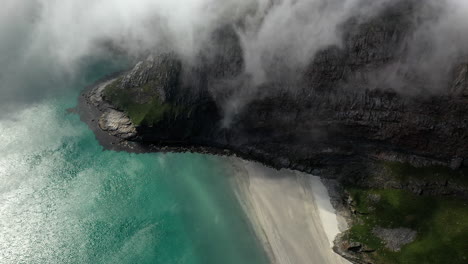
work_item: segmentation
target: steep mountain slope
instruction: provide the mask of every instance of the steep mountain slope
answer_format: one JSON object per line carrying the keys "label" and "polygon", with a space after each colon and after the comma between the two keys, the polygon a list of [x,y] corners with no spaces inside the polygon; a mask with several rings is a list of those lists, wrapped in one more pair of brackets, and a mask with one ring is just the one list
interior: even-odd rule
{"label": "steep mountain slope", "polygon": [[153,56],[137,65],[134,69],[118,78],[103,91],[104,100],[128,114],[135,124],[137,133],[133,140],[150,143],[211,146],[230,149],[279,167],[290,167],[306,170],[361,157],[378,157],[398,161],[407,161],[417,165],[450,165],[455,168],[462,167],[464,158],[468,158],[468,120],[465,115],[468,109],[468,99],[467,64],[461,61],[452,67],[450,77],[441,81],[436,91],[432,91],[433,82],[428,82],[409,66],[398,76],[400,83],[388,79],[389,67],[398,67],[408,55],[407,38],[412,36],[414,6],[404,1],[365,21],[352,20],[342,26],[345,32],[342,46],[331,46],[319,52],[307,68],[291,77],[281,76],[281,63],[274,71],[278,73],[276,78],[255,86],[243,71],[242,47],[232,26],[225,26],[213,33],[212,44],[197,57],[196,63],[184,61],[173,54]]}
{"label": "steep mountain slope", "polygon": [[[130,141],[137,142],[140,151],[185,150],[205,151],[226,154],[235,153],[245,158],[257,160],[277,168],[290,168],[319,175],[330,180],[329,185],[337,209],[354,221],[360,224],[336,241],[336,251],[357,263],[381,260],[388,257],[401,258],[383,247],[375,249],[380,244],[358,243],[370,237],[370,241],[380,241],[379,237],[403,230],[414,237],[413,226],[425,226],[426,211],[420,210],[421,215],[404,215],[409,209],[405,207],[393,207],[394,212],[401,212],[401,223],[407,226],[388,229],[397,218],[381,219],[385,214],[376,215],[373,223],[362,219],[357,207],[365,205],[373,206],[380,201],[352,200],[357,197],[371,197],[376,193],[386,199],[400,200],[410,196],[404,192],[378,191],[382,189],[402,189],[419,195],[458,197],[462,202],[447,201],[442,198],[415,198],[413,210],[426,201],[453,206],[452,214],[464,214],[466,210],[463,200],[468,197],[468,61],[462,53],[457,60],[448,60],[452,65],[426,65],[425,56],[430,56],[430,49],[424,46],[415,53],[414,41],[420,10],[417,1],[399,1],[389,6],[379,14],[365,19],[353,18],[342,25],[343,38],[342,45],[326,47],[317,53],[306,69],[290,68],[286,62],[280,61],[267,70],[267,81],[257,83],[253,75],[246,73],[242,42],[236,33],[236,25],[224,25],[214,32],[205,49],[193,60],[180,57],[173,53],[152,55],[129,71],[93,87],[85,96],[85,100],[99,118],[99,128],[120,139],[124,150]],[[438,246],[433,259],[443,259],[447,248],[446,244]],[[432,237],[418,229],[418,239]],[[390,226],[374,226],[379,221]],[[428,217],[426,221],[440,221],[434,218]],[[418,222],[406,220],[421,217]],[[366,231],[355,229],[361,225]],[[404,251],[409,256],[415,253]]]}

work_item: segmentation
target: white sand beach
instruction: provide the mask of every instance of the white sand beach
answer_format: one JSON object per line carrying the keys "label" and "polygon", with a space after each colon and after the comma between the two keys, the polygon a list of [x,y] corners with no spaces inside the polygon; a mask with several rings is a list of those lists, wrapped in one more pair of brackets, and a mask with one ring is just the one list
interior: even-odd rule
{"label": "white sand beach", "polygon": [[260,164],[237,159],[233,159],[233,164],[236,174],[232,179],[236,188],[237,195],[254,227],[255,231],[262,242],[273,263],[282,264],[341,264],[349,262],[332,251],[333,238],[339,233],[338,222],[335,212],[330,202],[327,190],[319,178],[299,172],[288,170],[278,171],[264,166]]}

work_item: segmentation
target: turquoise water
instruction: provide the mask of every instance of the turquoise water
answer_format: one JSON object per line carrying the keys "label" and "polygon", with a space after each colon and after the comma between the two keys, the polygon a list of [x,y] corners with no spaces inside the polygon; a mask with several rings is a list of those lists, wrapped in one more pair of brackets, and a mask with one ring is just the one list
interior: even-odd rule
{"label": "turquoise water", "polygon": [[75,105],[80,88],[111,70],[101,66],[88,68],[80,79],[67,88],[68,95],[48,99],[32,104],[0,121],[0,263],[113,263],[216,264],[220,263],[245,264],[251,263],[260,264],[267,262],[263,251],[256,240],[230,186],[223,161],[215,157],[193,154],[131,154],[103,150],[90,130],[79,119],[77,115],[67,113],[66,109]]}

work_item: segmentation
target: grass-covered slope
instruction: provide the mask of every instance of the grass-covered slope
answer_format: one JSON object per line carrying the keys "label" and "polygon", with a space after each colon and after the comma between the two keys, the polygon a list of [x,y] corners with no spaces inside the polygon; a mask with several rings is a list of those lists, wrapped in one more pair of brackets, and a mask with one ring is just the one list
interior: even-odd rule
{"label": "grass-covered slope", "polygon": [[386,171],[386,176],[402,183],[408,184],[410,182],[420,181],[427,182],[442,182],[449,183],[454,186],[457,186],[464,189],[468,188],[468,167],[463,167],[456,170],[450,168],[446,166],[438,166],[436,165],[419,168],[415,167],[408,163],[394,162],[383,162],[383,166]]}
{"label": "grass-covered slope", "polygon": [[[468,263],[468,201],[460,199],[443,197],[421,196],[402,190],[375,190],[352,188],[349,190],[354,202],[356,213],[355,225],[351,228],[347,236],[348,241],[361,243],[368,249],[375,250],[375,252],[367,253],[369,257],[377,263],[434,264],[440,264],[444,263],[457,264]],[[400,251],[395,252],[390,250],[385,246],[385,242],[378,238],[372,230],[379,228],[409,228],[417,232],[416,239],[411,243],[403,246]]]}
{"label": "grass-covered slope", "polygon": [[171,96],[175,95],[180,85],[179,81],[181,73],[181,62],[173,53],[159,55],[155,57],[149,57],[147,60],[139,62],[132,70],[118,78],[104,88],[103,95],[104,99],[118,109],[125,112],[130,118],[136,126],[143,125],[152,127],[164,119],[175,119],[183,111],[183,107],[177,105]]}
{"label": "grass-covered slope", "polygon": [[[135,125],[140,125],[153,126],[166,117],[176,118],[183,110],[183,108],[163,101],[158,94],[154,93],[148,96],[144,103],[138,102],[130,89],[123,89],[118,86],[122,79],[118,79],[107,86],[104,91],[104,97],[120,110],[124,111],[130,118]],[[151,83],[149,83],[140,89],[150,94]]]}

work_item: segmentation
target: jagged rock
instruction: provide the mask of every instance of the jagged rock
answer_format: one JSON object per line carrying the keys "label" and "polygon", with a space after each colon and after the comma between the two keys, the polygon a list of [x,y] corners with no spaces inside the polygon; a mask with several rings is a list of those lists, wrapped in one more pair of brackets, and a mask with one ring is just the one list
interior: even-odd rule
{"label": "jagged rock", "polygon": [[366,248],[365,246],[358,242],[350,242],[346,239],[346,233],[342,233],[337,236],[334,241],[334,245],[333,250],[338,254],[345,258],[353,263],[360,264],[370,264],[374,262],[368,254],[373,252],[374,250]]}
{"label": "jagged rock", "polygon": [[412,242],[416,239],[417,232],[408,228],[403,228],[387,229],[378,227],[373,229],[373,234],[384,241],[386,248],[390,249],[390,250],[395,252],[400,251],[403,246]]}
{"label": "jagged rock", "polygon": [[138,62],[131,71],[125,74],[114,83],[117,88],[128,91],[131,96],[132,101],[136,103],[143,104],[147,103],[152,99],[156,97],[162,102],[169,100],[175,95],[179,84],[182,68],[182,63],[175,54],[168,53],[166,54],[161,54],[157,56],[151,55],[146,60]]}
{"label": "jagged rock", "polygon": [[131,139],[135,137],[137,133],[136,129],[129,117],[128,117],[122,112],[110,109],[102,115],[99,120],[99,126],[102,130],[106,131],[112,135],[122,139],[127,139],[125,140]]}
{"label": "jagged rock", "polygon": [[357,242],[352,242],[348,245],[347,250],[349,251],[356,252],[360,252],[363,246],[361,243]]}

